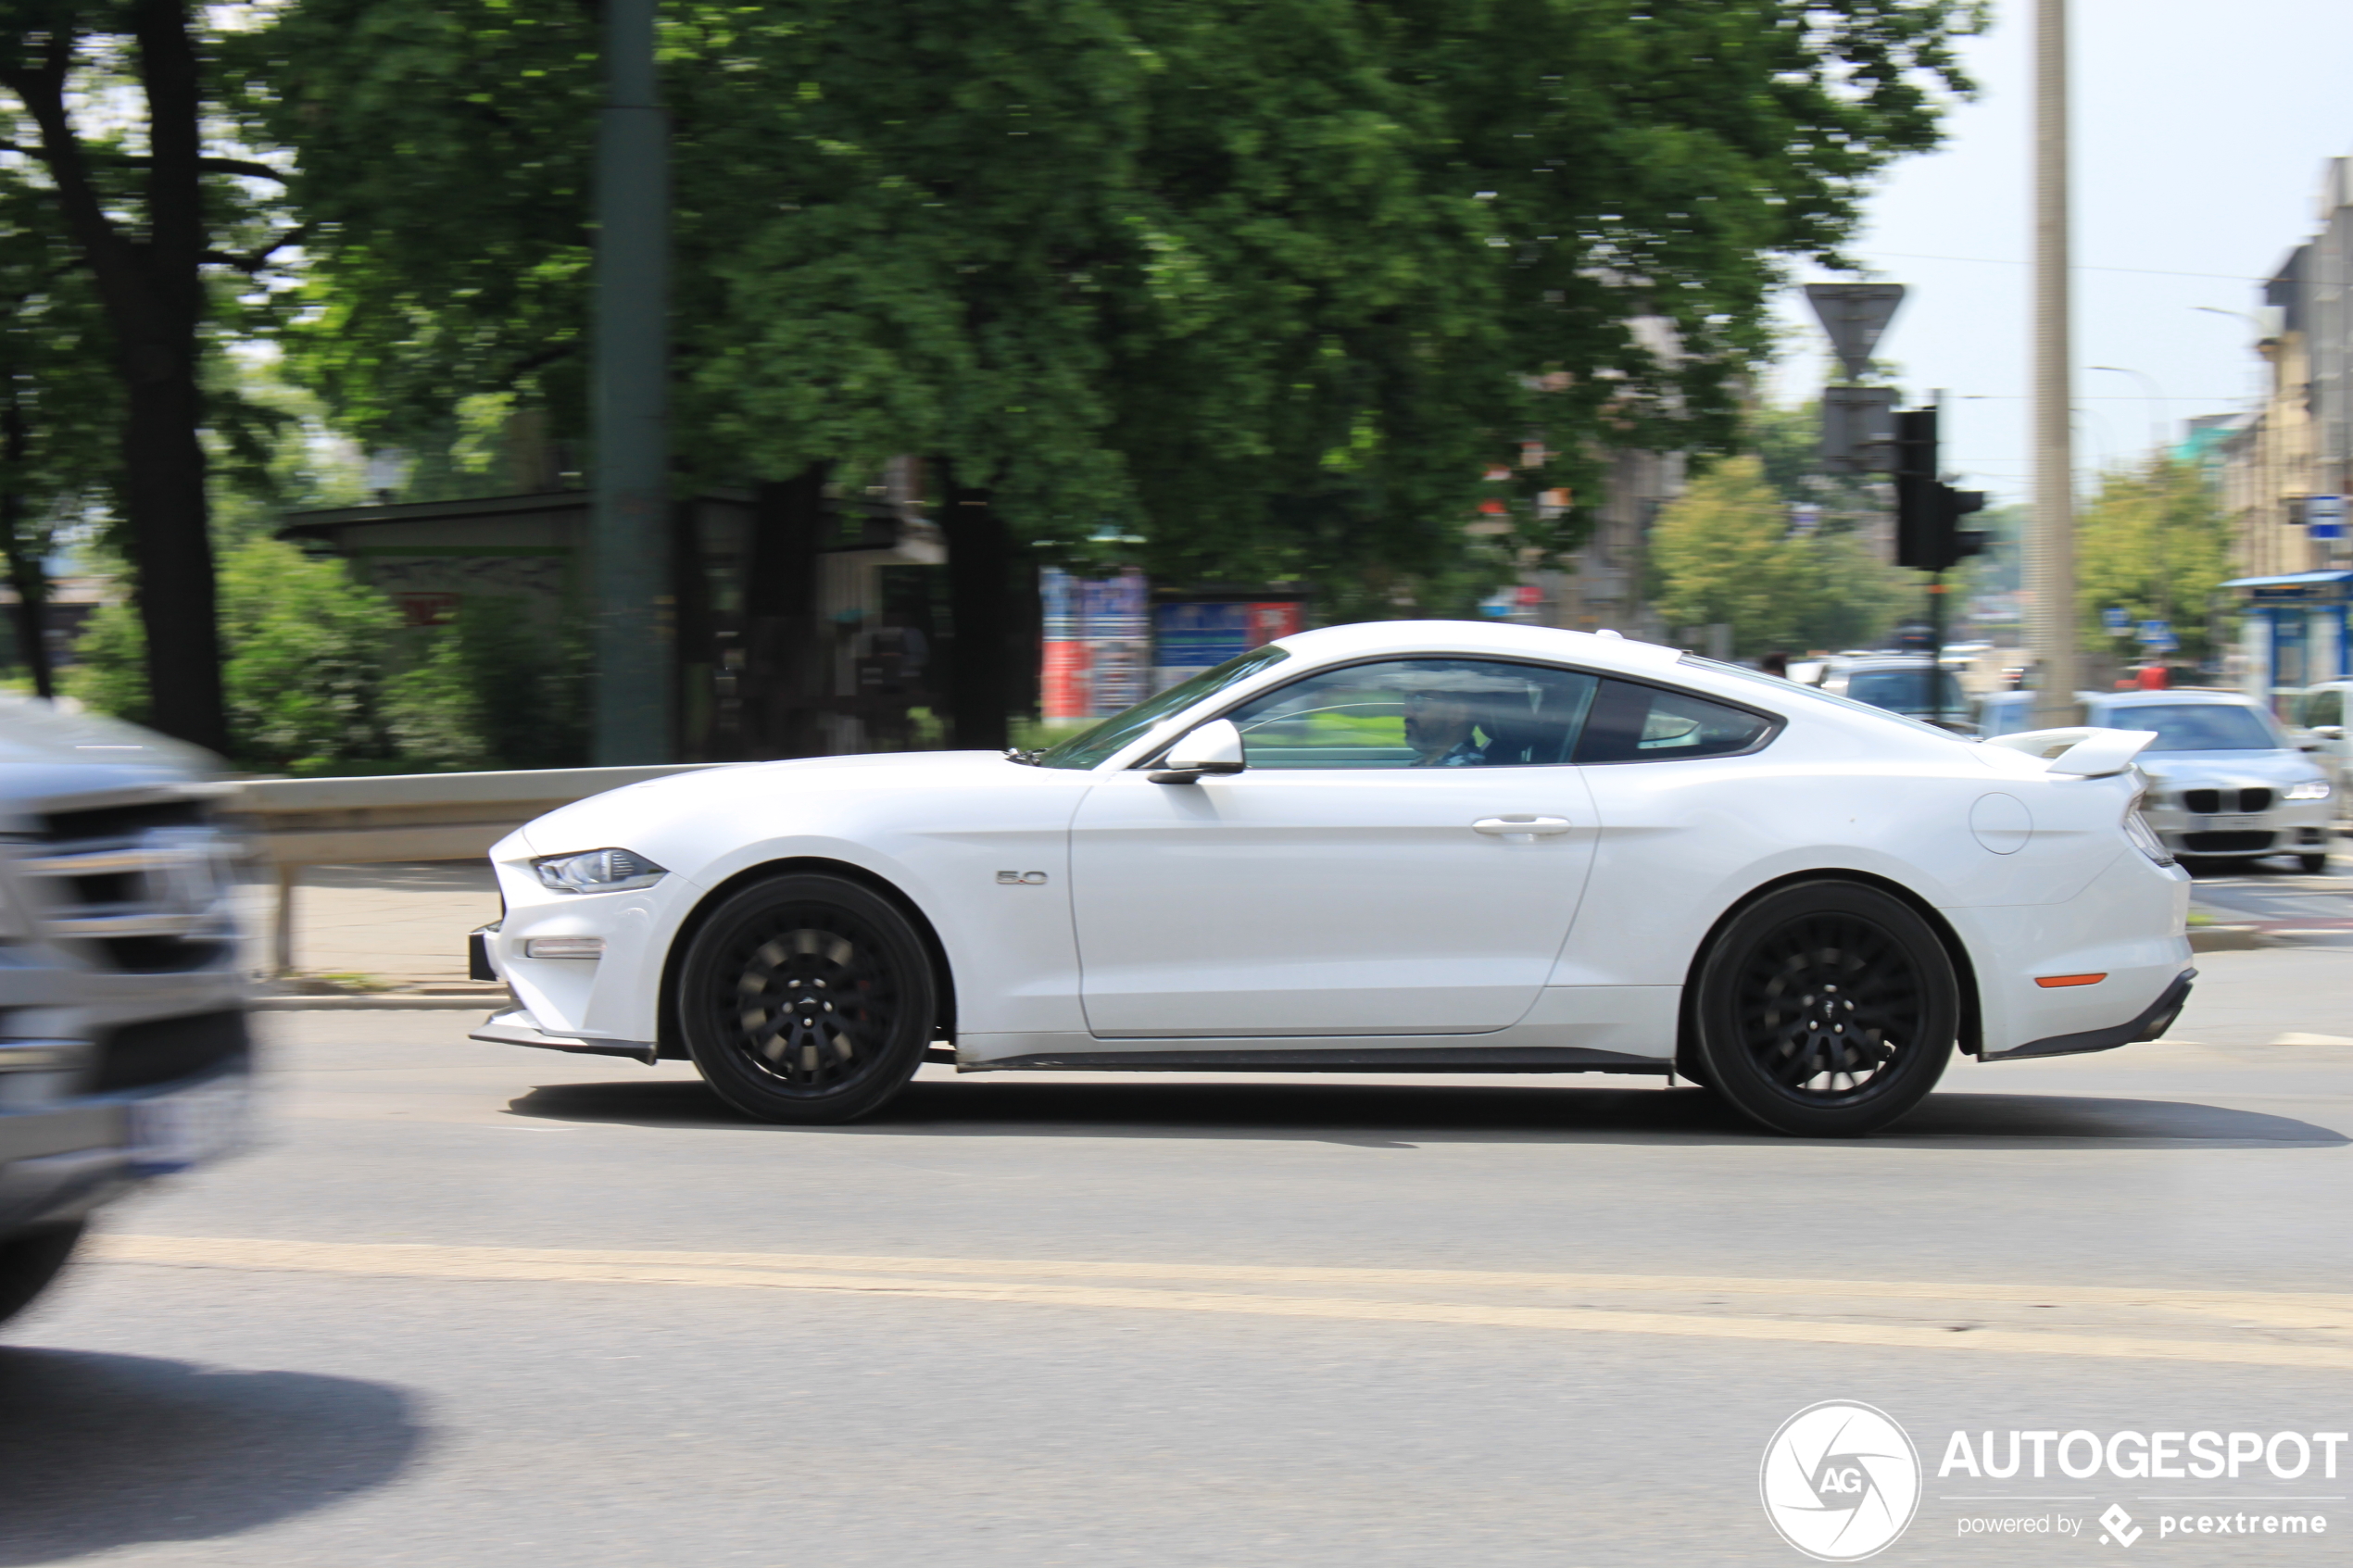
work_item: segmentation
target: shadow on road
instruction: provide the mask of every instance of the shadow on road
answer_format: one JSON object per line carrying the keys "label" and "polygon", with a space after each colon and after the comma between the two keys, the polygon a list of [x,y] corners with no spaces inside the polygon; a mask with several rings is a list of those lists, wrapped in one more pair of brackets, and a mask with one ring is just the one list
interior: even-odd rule
{"label": "shadow on road", "polygon": [[217,1372],[166,1360],[0,1345],[0,1566],[47,1563],[142,1543],[212,1540],[249,1531],[384,1485],[408,1464],[422,1438],[405,1394],[388,1386],[345,1378],[288,1372]]}
{"label": "shadow on road", "polygon": [[[1746,1143],[1769,1138],[1712,1096],[1696,1089],[1371,1084],[1049,1082],[999,1079],[974,1083],[917,1081],[877,1117],[849,1126],[774,1130],[846,1135],[1057,1135],[1445,1142],[1527,1141]],[[2104,1098],[1960,1093],[1936,1095],[1873,1146],[2186,1147],[2342,1147],[2353,1140],[2331,1129],[2290,1118],[2206,1104]],[[761,1127],[725,1106],[700,1083],[673,1081],[545,1085],[510,1102],[511,1114],[573,1123],[742,1129]]]}

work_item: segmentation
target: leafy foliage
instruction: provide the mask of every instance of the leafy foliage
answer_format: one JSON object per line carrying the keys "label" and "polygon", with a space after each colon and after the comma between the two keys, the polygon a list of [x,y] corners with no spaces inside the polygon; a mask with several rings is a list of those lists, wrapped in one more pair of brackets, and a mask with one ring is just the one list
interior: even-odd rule
{"label": "leafy foliage", "polygon": [[[1932,144],[1941,99],[1963,87],[1948,42],[1976,13],[1956,0],[819,0],[780,8],[681,0],[664,7],[662,50],[676,144],[678,430],[686,470],[701,481],[783,480],[821,460],[855,472],[897,451],[940,455],[1049,550],[1075,558],[1134,536],[1163,577],[1314,575],[1356,602],[1403,608],[1478,569],[1462,530],[1486,463],[1534,434],[1554,456],[1525,485],[1595,495],[1603,445],[1730,445],[1740,375],[1767,345],[1766,307],[1787,255],[1835,259],[1865,181],[1892,157]],[[510,394],[580,432],[596,50],[592,12],[484,0],[294,0],[237,45],[238,107],[261,137],[295,149],[313,273],[295,362],[343,414],[376,436],[428,430],[459,396]],[[1548,522],[1525,504],[1491,564],[1574,545],[1583,514]]]}
{"label": "leafy foliage", "polygon": [[2097,494],[2077,521],[2077,605],[2085,646],[2107,646],[2123,655],[2137,653],[2134,644],[2108,634],[2100,618],[2107,608],[2122,607],[2134,622],[2150,618],[2171,621],[2184,659],[2203,662],[2217,653],[2227,629],[2222,621],[2221,583],[2230,576],[2228,523],[2208,482],[2196,466],[2159,456],[2139,469],[2116,469],[2103,475]]}
{"label": "leafy foliage", "polygon": [[424,769],[537,768],[576,765],[586,750],[584,649],[577,634],[549,634],[516,602],[469,596],[453,623],[434,633],[427,650],[390,681],[386,704],[391,737],[399,754]]}
{"label": "leafy foliage", "polygon": [[[342,759],[365,759],[386,755],[379,694],[389,637],[399,623],[398,612],[382,596],[351,582],[340,562],[312,559],[284,542],[254,537],[223,554],[220,581],[224,673],[233,757],[245,765],[271,771],[310,770]],[[149,718],[141,622],[126,603],[102,607],[78,646],[79,664],[68,676],[69,691],[94,709],[145,723]]]}

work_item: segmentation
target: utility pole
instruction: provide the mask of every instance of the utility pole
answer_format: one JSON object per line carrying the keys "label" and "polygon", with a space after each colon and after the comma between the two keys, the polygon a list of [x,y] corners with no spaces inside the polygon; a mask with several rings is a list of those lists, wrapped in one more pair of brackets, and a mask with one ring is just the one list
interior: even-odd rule
{"label": "utility pole", "polygon": [[594,672],[594,760],[607,766],[666,761],[671,754],[672,598],[666,542],[671,509],[666,396],[668,337],[669,196],[666,119],[658,98],[654,52],[656,0],[606,0],[605,44],[607,94],[598,122],[592,335],[594,481],[591,532]]}
{"label": "utility pole", "polygon": [[2032,519],[2028,540],[2029,642],[2040,683],[2032,712],[2038,729],[2073,724],[2078,717],[2075,693],[2079,681],[2076,644],[2072,478],[2067,0],[2036,0],[2035,6],[2033,426]]}

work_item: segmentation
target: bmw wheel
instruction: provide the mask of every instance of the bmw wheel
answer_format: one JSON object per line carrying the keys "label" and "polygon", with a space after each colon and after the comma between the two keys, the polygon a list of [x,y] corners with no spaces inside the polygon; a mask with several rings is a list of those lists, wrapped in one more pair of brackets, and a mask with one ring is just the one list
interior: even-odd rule
{"label": "bmw wheel", "polygon": [[1924,918],[1890,894],[1852,883],[1818,880],[1777,890],[1740,913],[1722,931],[1699,969],[1695,1007],[1700,1057],[1712,1086],[1746,1115],[1772,1130],[1800,1136],[1852,1136],[1879,1131],[1916,1107],[1941,1077],[1958,1034],[1958,987],[1950,958]]}
{"label": "bmw wheel", "polygon": [[890,902],[855,883],[826,874],[783,875],[739,891],[716,909],[694,935],[679,975],[678,1010],[683,1037],[696,1066],[714,1092],[738,1110],[761,1120],[790,1123],[838,1123],[870,1114],[897,1094],[920,1066],[933,1030],[936,987],[924,945],[906,916]]}

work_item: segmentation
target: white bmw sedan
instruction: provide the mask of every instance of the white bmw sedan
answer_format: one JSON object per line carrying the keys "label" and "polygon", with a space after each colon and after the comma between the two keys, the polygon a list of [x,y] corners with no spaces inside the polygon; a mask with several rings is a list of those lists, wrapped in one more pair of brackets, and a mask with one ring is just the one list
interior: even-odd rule
{"label": "white bmw sedan", "polygon": [[2096,1051],[2159,1035],[2188,995],[2187,881],[2138,815],[2140,732],[2056,730],[1981,744],[1828,694],[1617,636],[1446,621],[1354,624],[1290,636],[1214,669],[1040,754],[910,753],[729,766],[637,784],[548,813],[493,849],[507,911],[483,946],[518,1003],[474,1037],[575,1051],[691,1060],[718,1094],[749,1115],[787,1123],[843,1122],[882,1107],[928,1058],[966,1070],[1675,1073],[1711,1088],[1765,1127],[1805,1136],[1868,1134],[1927,1096],[1956,1047],[1988,1060]]}

